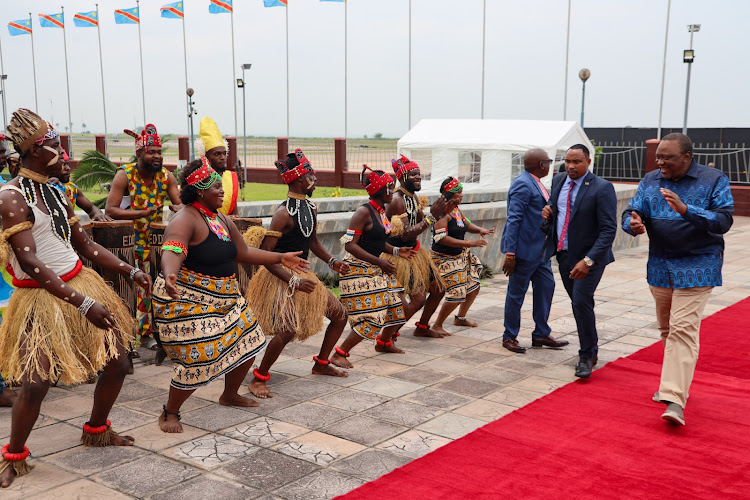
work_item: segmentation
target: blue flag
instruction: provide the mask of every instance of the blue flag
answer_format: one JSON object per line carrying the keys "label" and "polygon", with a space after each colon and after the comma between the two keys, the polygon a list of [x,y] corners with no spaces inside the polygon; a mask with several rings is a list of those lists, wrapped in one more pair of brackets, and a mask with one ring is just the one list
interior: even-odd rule
{"label": "blue flag", "polygon": [[209,9],[209,13],[215,14],[224,13],[233,13],[232,0],[210,0]]}
{"label": "blue flag", "polygon": [[264,7],[273,7],[278,6],[287,7],[288,3],[288,0],[264,0]]}
{"label": "blue flag", "polygon": [[169,4],[161,7],[161,17],[165,18],[169,18],[184,19],[184,5],[182,1]]}
{"label": "blue flag", "polygon": [[116,24],[140,24],[139,14],[139,10],[138,6],[133,8],[125,9],[115,9],[114,14]]}
{"label": "blue flag", "polygon": [[32,27],[30,19],[23,19],[25,20],[12,21],[8,23],[8,29],[11,36],[26,35],[32,35]]}
{"label": "blue flag", "polygon": [[77,27],[98,27],[98,16],[96,11],[91,11],[89,12],[84,12],[75,14],[74,19],[74,25]]}
{"label": "blue flag", "polygon": [[56,14],[39,14],[40,27],[64,28],[64,18],[63,13],[58,13]]}

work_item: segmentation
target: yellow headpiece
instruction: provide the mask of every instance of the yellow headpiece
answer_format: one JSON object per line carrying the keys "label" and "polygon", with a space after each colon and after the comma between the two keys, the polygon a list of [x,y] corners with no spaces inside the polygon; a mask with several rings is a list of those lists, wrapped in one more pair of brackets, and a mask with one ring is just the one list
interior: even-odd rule
{"label": "yellow headpiece", "polygon": [[205,153],[216,147],[225,147],[225,142],[221,134],[215,121],[208,117],[202,117],[200,124],[200,138],[203,143],[205,148]]}

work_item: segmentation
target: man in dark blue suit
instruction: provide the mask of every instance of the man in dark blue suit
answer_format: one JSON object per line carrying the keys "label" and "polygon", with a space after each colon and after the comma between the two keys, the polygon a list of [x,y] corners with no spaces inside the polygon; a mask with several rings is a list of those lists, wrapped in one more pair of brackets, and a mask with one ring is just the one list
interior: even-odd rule
{"label": "man in dark blue suit", "polygon": [[554,176],[550,204],[544,207],[542,216],[551,221],[553,236],[545,251],[557,255],[558,267],[565,288],[572,302],[572,309],[576,321],[580,344],[579,360],[574,373],[579,377],[588,378],[598,358],[598,338],[594,308],[594,294],[603,274],[606,265],[614,261],[612,246],[617,230],[617,200],[613,184],[596,176],[588,170],[591,163],[590,152],[585,145],[577,144],[568,149],[565,159],[566,175]]}
{"label": "man in dark blue suit", "polygon": [[526,152],[523,158],[525,170],[513,182],[508,193],[507,206],[507,217],[501,240],[501,251],[506,254],[502,269],[509,278],[505,304],[504,319],[505,330],[502,343],[505,348],[515,353],[524,353],[527,348],[520,346],[517,340],[521,322],[521,308],[529,283],[533,288],[533,317],[536,326],[532,333],[532,346],[558,348],[568,345],[568,341],[559,341],[551,337],[548,322],[555,284],[550,262],[550,255],[544,255],[543,249],[547,235],[539,229],[543,221],[541,213],[550,196],[540,180],[548,175],[552,161],[544,150],[536,148]]}

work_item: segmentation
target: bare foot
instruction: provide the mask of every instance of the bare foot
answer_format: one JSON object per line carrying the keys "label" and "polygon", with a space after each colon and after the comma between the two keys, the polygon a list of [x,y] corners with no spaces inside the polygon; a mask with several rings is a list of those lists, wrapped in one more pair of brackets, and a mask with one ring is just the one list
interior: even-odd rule
{"label": "bare foot", "polygon": [[159,425],[161,430],[166,433],[183,433],[183,428],[177,416],[177,415],[170,413],[166,415],[163,411],[159,418]]}
{"label": "bare foot", "polygon": [[382,345],[376,344],[374,349],[378,352],[387,353],[404,353],[404,351],[397,347],[393,343],[390,345]]}
{"label": "bare foot", "polygon": [[349,369],[354,368],[353,363],[349,362],[347,358],[338,354],[339,353],[334,353],[330,358],[330,362],[335,365],[342,368]]}
{"label": "bare foot", "polygon": [[5,488],[9,487],[13,482],[16,476],[15,472],[12,466],[8,466],[0,475],[0,487]]}
{"label": "bare foot", "polygon": [[256,397],[261,398],[269,398],[273,397],[273,395],[268,388],[264,382],[256,378],[252,378],[254,379],[248,384],[248,388],[252,394]]}
{"label": "bare foot", "polygon": [[330,365],[323,365],[315,363],[312,369],[312,374],[325,375],[333,376],[338,377],[348,377],[349,373],[345,371],[337,369]]}
{"label": "bare foot", "polygon": [[442,338],[444,335],[431,329],[427,329],[416,327],[413,335],[416,337],[425,337],[438,338]]}
{"label": "bare foot", "polygon": [[236,394],[229,395],[223,394],[219,399],[219,404],[226,406],[251,407],[255,407],[260,406],[258,402],[248,398],[243,397],[235,393]]}
{"label": "bare foot", "polygon": [[478,325],[479,324],[473,322],[466,319],[461,320],[456,317],[454,320],[454,325],[457,326],[477,327]]}
{"label": "bare foot", "polygon": [[16,397],[16,393],[6,388],[0,395],[0,407],[12,407]]}
{"label": "bare foot", "polygon": [[433,331],[439,334],[444,337],[445,336],[451,336],[451,333],[447,332],[442,326],[443,325],[434,325],[432,328]]}
{"label": "bare foot", "polygon": [[113,446],[134,446],[135,438],[131,436],[125,436],[113,434],[110,439],[110,444]]}

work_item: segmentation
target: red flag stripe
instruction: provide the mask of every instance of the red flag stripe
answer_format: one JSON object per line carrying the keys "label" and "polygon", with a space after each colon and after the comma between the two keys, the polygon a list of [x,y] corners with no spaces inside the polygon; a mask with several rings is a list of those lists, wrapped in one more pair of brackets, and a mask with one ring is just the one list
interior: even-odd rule
{"label": "red flag stripe", "polygon": [[57,19],[51,16],[44,14],[39,14],[39,17],[43,18],[48,21],[51,22],[57,26],[61,28],[64,28],[64,24]]}
{"label": "red flag stripe", "polygon": [[26,32],[30,34],[32,33],[32,29],[24,25],[21,25],[14,22],[9,22],[8,25],[12,27]]}
{"label": "red flag stripe", "polygon": [[75,14],[74,18],[84,21],[88,22],[94,26],[98,26],[98,24],[97,20],[91,17],[80,15],[82,14]]}
{"label": "red flag stripe", "polygon": [[135,16],[132,14],[128,12],[126,12],[122,10],[116,9],[115,13],[122,15],[137,23],[139,23],[139,17]]}
{"label": "red flag stripe", "polygon": [[220,0],[211,0],[211,3],[223,8],[229,12],[233,12],[233,10],[232,6]]}

